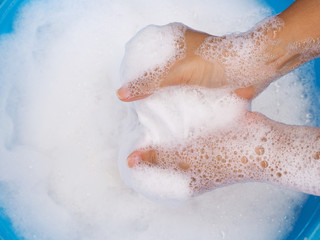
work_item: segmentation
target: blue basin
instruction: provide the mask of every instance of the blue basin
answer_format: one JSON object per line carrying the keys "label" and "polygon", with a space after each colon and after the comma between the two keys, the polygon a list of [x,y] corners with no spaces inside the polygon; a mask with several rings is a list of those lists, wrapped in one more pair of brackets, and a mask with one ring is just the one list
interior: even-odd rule
{"label": "blue basin", "polygon": [[[284,240],[302,240],[306,239],[311,240],[320,240],[320,197],[313,196],[309,196],[307,200],[303,206],[302,206],[300,214],[295,223],[293,229],[289,234]],[[18,11],[21,6],[22,5],[29,1],[27,0],[0,0],[0,34],[10,33],[12,29],[13,22]],[[17,236],[13,229],[12,225],[9,218],[5,214],[5,210],[0,208],[0,239],[11,240],[23,240],[23,238]],[[274,10],[275,13],[281,12],[291,4],[294,0],[265,0],[264,2],[271,6]],[[320,60],[315,60],[317,85],[320,89]],[[0,187],[0,193],[1,191],[1,185]]]}

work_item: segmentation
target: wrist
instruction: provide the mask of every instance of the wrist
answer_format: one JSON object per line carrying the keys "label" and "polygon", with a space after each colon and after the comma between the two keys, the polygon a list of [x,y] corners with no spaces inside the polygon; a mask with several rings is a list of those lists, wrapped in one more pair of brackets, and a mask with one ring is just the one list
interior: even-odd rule
{"label": "wrist", "polygon": [[320,17],[316,9],[318,4],[314,5],[315,1],[305,2],[304,5],[299,5],[304,1],[299,1],[295,3],[283,12],[276,16],[283,24],[283,26],[279,32],[277,37],[281,43],[281,47],[285,53],[278,65],[279,70],[282,75],[307,62],[319,56],[320,54],[320,30],[318,26],[318,21],[320,21]]}
{"label": "wrist", "polygon": [[317,57],[320,53],[320,39],[306,38],[307,35],[298,32],[301,31],[293,21],[284,20],[281,15],[270,18],[259,24],[254,31],[263,31],[263,39],[262,41],[265,46],[262,55],[264,55],[265,63],[274,74],[273,79],[270,78],[271,81],[284,75],[305,63]]}

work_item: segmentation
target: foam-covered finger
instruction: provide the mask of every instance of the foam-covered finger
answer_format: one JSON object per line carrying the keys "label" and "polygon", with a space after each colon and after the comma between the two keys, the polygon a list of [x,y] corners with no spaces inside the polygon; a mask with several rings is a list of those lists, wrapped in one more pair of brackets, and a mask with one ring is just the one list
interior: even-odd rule
{"label": "foam-covered finger", "polygon": [[145,98],[151,95],[152,94],[141,93],[141,95],[139,95],[135,96],[135,95],[131,93],[130,89],[128,87],[124,85],[119,89],[117,91],[117,95],[120,100],[126,102],[130,102],[140,100]]}
{"label": "foam-covered finger", "polygon": [[152,94],[155,90],[159,88],[158,80],[156,79],[157,80],[150,78],[145,79],[143,78],[139,78],[137,79],[132,81],[124,84],[117,92],[118,98],[122,101],[128,102],[142,99]]}
{"label": "foam-covered finger", "polygon": [[159,163],[158,162],[158,155],[156,151],[154,150],[148,150],[146,151],[139,150],[135,151],[128,156],[127,161],[128,166],[131,168],[138,165],[142,163],[155,164]]}
{"label": "foam-covered finger", "polygon": [[118,88],[117,93],[118,98],[122,101],[126,101],[131,98],[131,96],[130,91],[126,85],[122,86],[119,90]]}
{"label": "foam-covered finger", "polygon": [[132,153],[128,156],[127,161],[128,166],[131,168],[137,165],[142,161],[141,158],[141,153],[140,151],[136,151]]}

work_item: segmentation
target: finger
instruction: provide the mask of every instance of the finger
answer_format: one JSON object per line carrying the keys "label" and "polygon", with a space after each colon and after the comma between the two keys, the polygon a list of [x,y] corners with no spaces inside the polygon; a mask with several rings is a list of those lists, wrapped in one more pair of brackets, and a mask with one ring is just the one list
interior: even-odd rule
{"label": "finger", "polygon": [[159,88],[159,82],[151,78],[139,78],[135,80],[124,84],[117,92],[118,98],[122,101],[129,102],[139,100],[145,98],[150,95],[158,88]]}
{"label": "finger", "polygon": [[158,155],[156,151],[154,150],[143,151],[141,150],[137,150],[130,154],[127,159],[127,163],[130,168],[132,168],[142,163],[155,164],[159,163],[158,162]]}
{"label": "finger", "polygon": [[118,98],[122,101],[128,101],[126,100],[130,98],[130,92],[128,88],[126,87],[128,86],[122,86],[121,88],[117,90],[117,94]]}
{"label": "finger", "polygon": [[140,100],[145,98],[151,95],[152,94],[145,94],[137,96],[132,96],[130,91],[127,86],[122,86],[121,88],[117,90],[117,95],[120,100],[126,102],[130,102]]}
{"label": "finger", "polygon": [[247,100],[252,100],[255,95],[255,90],[253,86],[248,86],[250,87],[236,89],[235,92],[239,97]]}

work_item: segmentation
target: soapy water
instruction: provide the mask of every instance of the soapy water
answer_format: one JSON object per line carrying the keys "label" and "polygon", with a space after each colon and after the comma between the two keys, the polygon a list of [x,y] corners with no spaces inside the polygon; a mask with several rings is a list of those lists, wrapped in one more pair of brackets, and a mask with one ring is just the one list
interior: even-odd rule
{"label": "soapy water", "polygon": [[[190,239],[258,239],[277,239],[286,235],[295,218],[295,208],[303,203],[306,195],[261,183],[240,184],[222,188],[190,200],[178,208],[173,208],[151,201],[128,187],[120,177],[117,163],[118,157],[124,161],[134,148],[131,140],[138,139],[137,130],[142,127],[133,112],[137,109],[118,101],[114,91],[121,85],[119,70],[125,44],[138,30],[149,24],[165,25],[169,22],[182,22],[191,27],[217,35],[235,31],[245,31],[270,13],[255,1],[201,2],[159,1],[148,2],[138,1],[127,2],[117,1],[70,1],[45,2],[35,1],[23,10],[15,26],[14,34],[1,36],[0,49],[0,77],[1,81],[0,98],[1,107],[0,116],[0,182],[1,190],[0,201],[18,233],[27,239]],[[315,100],[311,92],[312,64],[286,76],[273,84],[253,102],[252,108],[266,114],[271,118],[291,124],[314,124],[316,119],[316,107],[309,104]],[[157,179],[157,173],[150,172],[150,178]],[[174,175],[167,185],[176,180]]]}

